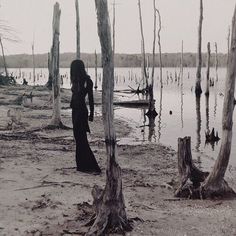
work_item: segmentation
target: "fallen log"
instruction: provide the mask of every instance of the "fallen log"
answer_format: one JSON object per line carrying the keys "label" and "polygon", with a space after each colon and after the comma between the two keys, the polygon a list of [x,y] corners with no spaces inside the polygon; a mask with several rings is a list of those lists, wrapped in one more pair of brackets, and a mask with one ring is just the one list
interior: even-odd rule
{"label": "fallen log", "polygon": [[149,101],[145,100],[134,100],[130,101],[120,101],[114,102],[114,105],[118,106],[133,107],[133,108],[140,107],[148,107],[149,105]]}

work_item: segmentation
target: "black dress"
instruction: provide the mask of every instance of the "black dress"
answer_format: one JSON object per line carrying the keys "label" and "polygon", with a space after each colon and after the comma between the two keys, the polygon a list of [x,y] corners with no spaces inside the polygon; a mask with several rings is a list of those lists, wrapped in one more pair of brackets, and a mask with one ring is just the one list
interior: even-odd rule
{"label": "black dress", "polygon": [[85,100],[87,94],[89,99],[90,115],[90,119],[93,119],[94,110],[93,91],[93,83],[89,76],[85,80],[72,87],[72,97],[70,105],[72,109],[72,116],[73,130],[74,136],[76,143],[76,163],[78,171],[87,172],[96,172],[100,173],[101,171],[96,160],[92,151],[90,148],[87,137],[87,132],[90,132],[88,121],[88,110],[86,105]]}

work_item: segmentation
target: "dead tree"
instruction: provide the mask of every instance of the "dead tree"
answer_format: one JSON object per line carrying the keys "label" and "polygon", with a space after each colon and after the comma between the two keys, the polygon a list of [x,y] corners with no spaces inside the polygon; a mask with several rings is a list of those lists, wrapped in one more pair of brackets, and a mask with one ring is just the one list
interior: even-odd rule
{"label": "dead tree", "polygon": [[94,198],[94,203],[96,214],[95,222],[90,229],[87,235],[102,235],[106,232],[112,232],[123,233],[132,229],[126,215],[124,199],[122,191],[122,186],[121,169],[117,162],[117,151],[116,136],[114,126],[113,96],[114,86],[114,67],[111,37],[111,33],[108,9],[107,0],[95,0],[98,23],[98,32],[100,40],[102,52],[103,78],[102,87],[103,85],[102,94],[102,108],[106,147],[107,157],[106,185],[104,190],[96,186],[93,189],[92,194]]}
{"label": "dead tree", "polygon": [[[185,169],[187,174],[183,175],[181,170],[184,166],[181,161],[184,157],[187,152],[185,147],[183,149],[183,153],[180,153],[180,161],[178,161],[179,166],[179,171],[181,179],[181,184],[180,188],[176,191],[176,196],[187,197],[207,198],[224,197],[222,198],[231,197],[236,197],[236,193],[229,186],[224,179],[225,173],[227,169],[229,161],[231,149],[232,141],[232,131],[233,121],[234,101],[235,83],[236,71],[236,15],[236,7],[235,7],[233,20],[232,23],[231,46],[230,49],[229,60],[227,68],[227,72],[225,89],[224,104],[223,108],[222,131],[222,140],[220,150],[216,161],[214,165],[213,169],[210,174],[203,172],[203,173],[196,171],[196,178],[193,173],[189,173],[189,170],[191,170],[191,166],[189,165]],[[187,180],[191,180],[191,183],[186,186]]]}
{"label": "dead tree", "polygon": [[48,54],[48,71],[49,75],[48,76],[48,80],[45,86],[50,90],[52,90],[52,79],[53,81],[52,74],[52,69],[51,56],[49,52]]}
{"label": "dead tree", "polygon": [[212,171],[202,186],[202,193],[205,197],[209,197],[221,195],[225,196],[235,194],[234,192],[228,185],[224,179],[225,173],[227,169],[229,161],[231,149],[232,137],[233,116],[234,106],[235,81],[236,73],[236,28],[236,7],[235,7],[233,19],[232,24],[231,45],[230,49],[229,60],[227,68],[227,72],[225,89],[224,104],[223,108],[222,131],[222,138],[220,150],[216,161],[214,167]]}
{"label": "dead tree", "polygon": [[112,26],[113,32],[113,39],[112,44],[113,42],[112,46],[113,44],[113,56],[115,59],[115,31],[116,17],[115,0],[113,2],[113,28]]}
{"label": "dead tree", "polygon": [[177,155],[178,161],[178,166],[179,178],[180,184],[178,188],[175,192],[175,197],[190,198],[194,199],[196,198],[200,198],[200,192],[195,189],[199,189],[201,184],[209,173],[205,172],[203,172],[197,168],[194,164],[192,160],[191,145],[191,137],[185,137],[183,138],[178,138],[178,151]]}
{"label": "dead tree", "polygon": [[210,63],[211,53],[210,46],[210,42],[208,42],[207,47],[207,65],[206,80],[206,90],[205,95],[208,96],[209,96],[209,92],[210,80],[209,82],[210,78]]}
{"label": "dead tree", "polygon": [[227,65],[229,60],[230,46],[230,38],[231,30],[229,25],[227,40],[227,49],[228,47],[227,54]]}
{"label": "dead tree", "polygon": [[51,122],[48,128],[64,128],[64,125],[62,124],[61,117],[61,106],[60,85],[59,64],[59,47],[60,41],[59,43],[60,27],[60,18],[61,12],[58,1],[56,2],[54,6],[53,19],[52,28],[53,26],[53,41],[51,51],[51,64],[52,76],[53,80],[52,81],[53,101],[53,113]]}
{"label": "dead tree", "polygon": [[96,91],[98,87],[97,85],[97,81],[98,77],[97,70],[98,65],[97,60],[97,54],[95,49],[95,86],[94,87]]}
{"label": "dead tree", "polygon": [[198,34],[198,43],[197,60],[197,69],[196,78],[195,93],[197,97],[201,96],[202,91],[201,86],[201,76],[202,58],[202,54],[201,50],[202,44],[202,31],[203,13],[203,2],[204,1],[200,0],[200,15],[199,19]]}
{"label": "dead tree", "polygon": [[217,44],[215,41],[215,69],[216,79],[216,83],[218,80],[218,53]]}
{"label": "dead tree", "polygon": [[146,58],[145,47],[144,34],[143,30],[142,15],[141,4],[140,0],[138,0],[139,14],[140,27],[141,33],[141,40],[142,56],[142,73],[143,73],[146,84],[146,88],[148,88],[148,78],[146,68]]}
{"label": "dead tree", "polygon": [[209,127],[209,96],[206,96],[205,104],[206,106],[206,133],[210,132]]}
{"label": "dead tree", "polygon": [[153,46],[152,61],[152,66],[151,79],[151,83],[153,87],[154,82],[155,66],[155,62],[156,46],[156,24],[157,26],[156,20],[157,16],[156,9],[156,0],[153,0],[154,16],[154,22],[153,37]]}
{"label": "dead tree", "polygon": [[36,74],[35,73],[35,61],[34,48],[34,42],[33,40],[32,47],[32,53],[33,67],[33,83],[35,87]]}
{"label": "dead tree", "polygon": [[147,113],[145,114],[148,116],[149,120],[151,119],[153,120],[149,122],[153,123],[155,120],[156,115],[157,117],[157,113],[155,109],[155,103],[153,91],[154,84],[154,80],[155,62],[155,54],[156,36],[156,21],[157,15],[156,6],[156,2],[157,1],[153,0],[154,16],[154,24],[153,47],[152,64],[151,80],[151,84],[149,86],[149,109]]}
{"label": "dead tree", "polygon": [[76,59],[80,59],[80,24],[79,9],[79,5],[78,0],[75,0],[76,17]]}
{"label": "dead tree", "polygon": [[162,74],[162,57],[161,42],[161,36],[160,34],[162,25],[161,24],[161,17],[160,12],[156,7],[156,10],[158,14],[159,25],[158,34],[158,40],[159,52],[159,56],[160,66],[159,64],[160,70],[160,81],[161,87],[163,87]]}
{"label": "dead tree", "polygon": [[181,48],[181,67],[180,71],[181,81],[181,123],[183,129],[184,126],[183,111],[184,100],[183,97],[184,94],[183,89],[183,41],[182,39]]}
{"label": "dead tree", "polygon": [[2,39],[0,36],[0,42],[2,53],[3,60],[5,72],[5,76],[8,78],[9,77],[7,67],[5,56],[4,49],[2,41]]}

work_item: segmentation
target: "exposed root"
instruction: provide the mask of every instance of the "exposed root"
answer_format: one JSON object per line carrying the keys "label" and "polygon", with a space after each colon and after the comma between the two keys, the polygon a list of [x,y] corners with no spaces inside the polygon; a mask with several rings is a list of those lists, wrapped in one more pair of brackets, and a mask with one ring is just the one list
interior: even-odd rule
{"label": "exposed root", "polygon": [[207,178],[209,174],[208,172],[204,172],[198,169],[192,162],[191,147],[190,145],[191,141],[190,137],[186,137],[182,139],[180,137],[178,140],[178,166],[180,178],[180,184],[179,188],[175,191],[175,197],[194,199],[209,199],[222,198],[226,199],[231,198],[235,198],[236,194],[233,189],[229,187],[228,183],[224,179],[220,182],[214,183],[208,183]]}
{"label": "exposed root", "polygon": [[229,199],[236,198],[236,194],[235,192],[228,184],[225,180],[221,181],[221,182],[214,185],[214,184],[207,186],[206,186],[204,182],[200,188],[201,199],[216,199],[214,198],[221,199]]}
{"label": "exposed root", "polygon": [[113,202],[106,201],[104,198],[104,190],[100,187],[96,185],[95,185],[92,191],[92,195],[94,199],[93,206],[96,213],[95,217],[93,216],[90,221],[85,225],[90,225],[93,221],[93,224],[86,235],[89,236],[94,236],[103,235],[107,233],[113,233],[125,235],[125,232],[129,232],[133,229],[132,222],[134,221],[127,219],[124,206],[123,207],[123,202],[117,202],[117,205]]}

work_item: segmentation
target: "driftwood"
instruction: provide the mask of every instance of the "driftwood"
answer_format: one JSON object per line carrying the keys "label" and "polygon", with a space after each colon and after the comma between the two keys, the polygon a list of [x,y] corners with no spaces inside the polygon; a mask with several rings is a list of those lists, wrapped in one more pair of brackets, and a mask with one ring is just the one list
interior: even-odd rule
{"label": "driftwood", "polygon": [[130,101],[124,101],[114,102],[113,104],[118,106],[133,107],[148,107],[149,103],[149,101],[147,100],[134,100]]}

